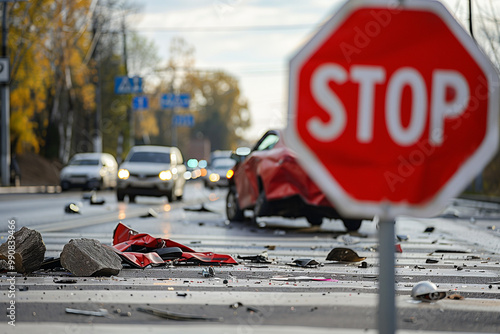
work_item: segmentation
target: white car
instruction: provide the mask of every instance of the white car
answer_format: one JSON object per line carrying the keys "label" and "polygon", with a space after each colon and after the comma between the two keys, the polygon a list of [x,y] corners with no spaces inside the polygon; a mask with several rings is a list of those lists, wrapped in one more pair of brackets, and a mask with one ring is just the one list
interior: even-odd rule
{"label": "white car", "polygon": [[166,196],[170,202],[183,198],[185,182],[184,174],[186,170],[180,150],[175,147],[144,145],[132,147],[124,162],[120,166],[118,172],[117,197],[118,201],[123,201],[127,195],[130,202],[134,202],[136,196]]}
{"label": "white car", "polygon": [[115,158],[111,154],[103,153],[78,153],[71,158],[67,166],[62,169],[60,173],[60,183],[62,190],[66,190],[72,187],[81,187],[87,189],[95,189],[114,188],[117,184],[117,173],[118,165]]}

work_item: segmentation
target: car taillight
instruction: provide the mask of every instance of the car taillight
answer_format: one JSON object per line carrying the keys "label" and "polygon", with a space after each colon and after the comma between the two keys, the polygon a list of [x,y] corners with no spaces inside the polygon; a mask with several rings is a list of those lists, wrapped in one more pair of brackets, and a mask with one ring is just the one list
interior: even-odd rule
{"label": "car taillight", "polygon": [[226,174],[226,178],[229,179],[231,179],[233,177],[234,173],[234,172],[231,168]]}

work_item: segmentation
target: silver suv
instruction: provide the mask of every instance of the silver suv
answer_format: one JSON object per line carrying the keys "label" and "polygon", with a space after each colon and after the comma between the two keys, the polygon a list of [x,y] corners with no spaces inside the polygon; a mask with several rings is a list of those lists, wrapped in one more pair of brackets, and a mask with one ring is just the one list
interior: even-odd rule
{"label": "silver suv", "polygon": [[134,202],[137,195],[144,196],[166,196],[170,202],[183,198],[185,182],[184,174],[186,169],[183,163],[182,155],[179,149],[175,147],[155,146],[145,145],[132,147],[124,162],[120,166],[118,172],[117,197],[118,201],[123,201],[126,194],[130,202]]}

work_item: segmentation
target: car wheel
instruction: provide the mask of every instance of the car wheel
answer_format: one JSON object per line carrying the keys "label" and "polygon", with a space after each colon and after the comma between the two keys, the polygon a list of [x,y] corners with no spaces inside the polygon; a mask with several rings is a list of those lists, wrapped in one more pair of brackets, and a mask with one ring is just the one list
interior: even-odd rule
{"label": "car wheel", "polygon": [[343,223],[348,232],[351,232],[358,231],[361,226],[362,222],[362,220],[360,219],[343,219]]}
{"label": "car wheel", "polygon": [[125,197],[125,193],[123,191],[117,190],[117,199],[119,202],[123,202]]}
{"label": "car wheel", "polygon": [[262,216],[266,209],[267,205],[267,200],[265,195],[265,191],[262,189],[260,192],[255,204],[253,218],[252,217],[253,222],[257,224],[257,218],[261,216]]}
{"label": "car wheel", "polygon": [[129,203],[135,203],[136,195],[130,195],[129,193],[128,197],[129,199]]}
{"label": "car wheel", "polygon": [[227,195],[226,202],[226,212],[227,218],[231,221],[242,221],[244,218],[244,211],[240,209],[238,201],[238,196],[235,188],[234,187],[230,187],[230,188]]}
{"label": "car wheel", "polygon": [[311,226],[318,226],[322,225],[323,220],[323,216],[322,216],[318,214],[307,214],[306,217],[307,220]]}
{"label": "car wheel", "polygon": [[62,191],[65,191],[69,189],[70,187],[70,183],[67,181],[62,181],[61,183],[61,187]]}

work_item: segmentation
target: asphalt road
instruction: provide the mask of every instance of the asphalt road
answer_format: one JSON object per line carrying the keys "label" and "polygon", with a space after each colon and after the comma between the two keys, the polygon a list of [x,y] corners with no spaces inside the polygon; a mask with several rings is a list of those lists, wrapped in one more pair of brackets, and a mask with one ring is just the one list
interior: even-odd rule
{"label": "asphalt road", "polygon": [[[168,203],[165,198],[138,197],[137,203],[117,203],[113,191],[98,192],[98,197],[105,199],[104,205],[90,205],[79,190],[60,194],[0,195],[0,243],[6,240],[9,219],[16,221],[16,228],[27,226],[40,231],[47,248],[46,256],[58,256],[66,243],[73,238],[93,238],[110,245],[113,231],[119,221],[138,231],[177,241],[197,250],[229,254],[234,257],[267,254],[272,263],[259,264],[241,260],[238,266],[215,267],[215,276],[206,278],[200,274],[204,267],[181,265],[139,269],[124,268],[116,277],[76,277],[76,283],[55,283],[54,279],[68,278],[69,272],[38,271],[26,277],[18,276],[15,283],[16,327],[9,326],[7,317],[0,324],[0,332],[27,333],[39,332],[46,333],[153,333],[167,330],[202,333],[270,333],[377,332],[378,282],[377,221],[365,221],[358,233],[347,235],[341,222],[325,220],[320,228],[310,228],[305,219],[263,218],[257,227],[249,221],[229,224],[224,215],[225,189],[209,191],[196,182],[190,182],[183,202]],[[458,200],[452,202],[442,216],[430,219],[399,217],[396,222],[396,234],[400,237],[395,242],[402,251],[396,253],[397,326],[400,331],[494,333],[500,332],[500,206],[493,203]],[[458,295],[463,299],[445,299],[432,303],[423,303],[410,298],[411,288],[421,280],[430,280],[449,296]],[[327,261],[326,256],[334,247],[349,247],[365,258],[366,268],[360,268],[360,262],[348,263]],[[167,319],[151,314],[150,308],[203,318],[182,321]],[[0,304],[7,309],[12,299],[8,297],[10,284],[5,275],[0,278]],[[315,267],[305,268],[288,265],[299,258],[313,259],[321,264]],[[102,317],[67,313],[66,308],[89,311],[105,310]],[[65,214],[64,209],[69,202],[80,206],[80,214]],[[154,210],[154,217],[145,218],[150,210]]]}

